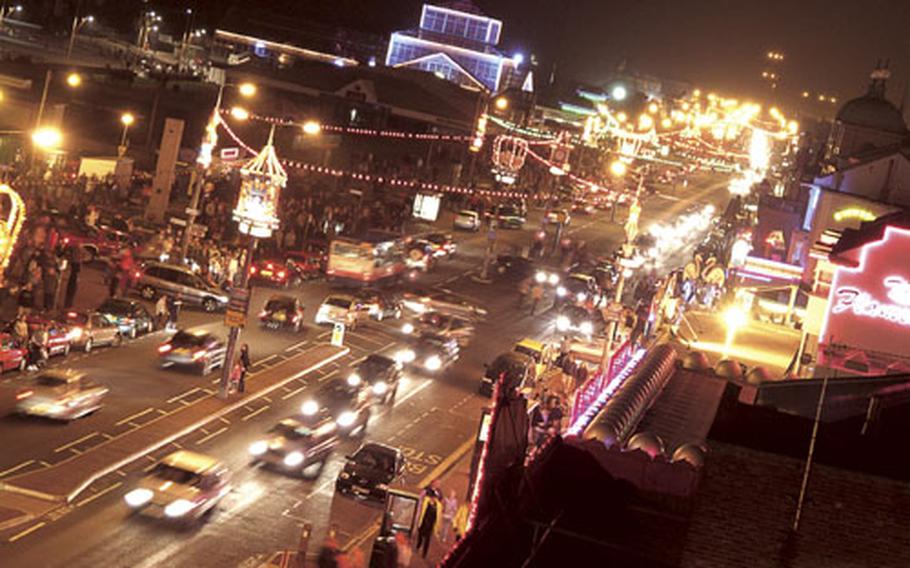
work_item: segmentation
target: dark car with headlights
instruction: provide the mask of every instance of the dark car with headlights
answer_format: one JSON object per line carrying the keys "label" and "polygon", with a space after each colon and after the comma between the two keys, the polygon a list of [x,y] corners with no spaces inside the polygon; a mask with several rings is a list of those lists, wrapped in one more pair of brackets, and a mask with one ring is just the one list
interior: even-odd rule
{"label": "dark car with headlights", "polygon": [[350,376],[346,379],[337,378],[332,380],[322,387],[311,397],[305,400],[301,405],[300,416],[301,421],[308,425],[318,424],[327,417],[334,421],[338,427],[339,434],[348,436],[357,433],[361,435],[365,433],[371,412],[371,393],[365,381]]}
{"label": "dark car with headlights", "polygon": [[377,354],[371,354],[358,364],[348,378],[349,381],[362,381],[366,384],[373,399],[385,404],[391,403],[395,398],[401,376],[401,364],[392,358]]}
{"label": "dark car with headlights", "polygon": [[598,287],[594,277],[586,274],[572,273],[563,280],[556,288],[556,305],[563,305],[567,303],[581,305],[586,303],[591,300],[596,299],[599,293]]}
{"label": "dark car with headlights", "polygon": [[135,338],[141,333],[148,333],[154,330],[154,321],[147,309],[137,301],[120,298],[110,298],[104,302],[97,308],[96,312],[106,317],[117,325],[122,336],[126,337]]}
{"label": "dark car with headlights", "polygon": [[493,272],[501,277],[510,279],[516,282],[523,280],[535,274],[536,270],[534,261],[526,257],[515,255],[508,255],[504,254],[497,257],[492,266]]}
{"label": "dark car with headlights", "polygon": [[262,326],[268,329],[289,329],[295,332],[299,332],[303,328],[304,308],[296,298],[284,295],[274,295],[268,299],[259,315],[259,319]]}
{"label": "dark car with headlights", "polygon": [[492,363],[485,365],[485,371],[479,387],[479,393],[489,396],[493,394],[495,384],[501,380],[510,388],[521,388],[535,373],[535,361],[530,355],[513,351],[500,354]]}
{"label": "dark car with headlights", "polygon": [[337,491],[344,495],[350,495],[354,497],[379,501],[384,501],[390,485],[401,475],[404,469],[404,457],[399,449],[383,444],[370,442],[364,444],[352,455],[346,456],[346,462],[339,474],[335,486]]}
{"label": "dark car with headlights", "polygon": [[568,305],[561,308],[556,316],[555,325],[558,332],[563,335],[568,334],[583,337],[589,339],[594,336],[601,335],[605,330],[605,323],[600,310],[594,309],[589,310],[581,306]]}
{"label": "dark car with headlights", "polygon": [[339,442],[338,428],[334,420],[325,416],[320,422],[308,424],[294,417],[282,420],[268,431],[268,435],[252,443],[248,448],[253,463],[261,463],[283,472],[291,472],[303,475],[308,469],[317,464],[322,468]]}
{"label": "dark car with headlights", "polygon": [[169,340],[159,346],[158,351],[162,367],[178,366],[198,369],[202,375],[206,375],[216,368],[220,368],[224,365],[226,354],[226,347],[224,343],[211,333],[203,332],[189,332],[181,329]]}
{"label": "dark car with headlights", "polygon": [[433,333],[423,333],[418,335],[408,344],[396,353],[396,360],[404,365],[432,373],[442,372],[459,359],[460,348],[456,339]]}

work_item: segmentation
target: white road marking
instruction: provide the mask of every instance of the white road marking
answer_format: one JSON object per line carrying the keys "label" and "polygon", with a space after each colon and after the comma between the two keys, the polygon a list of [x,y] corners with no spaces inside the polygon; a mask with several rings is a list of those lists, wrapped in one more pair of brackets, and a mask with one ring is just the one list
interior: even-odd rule
{"label": "white road marking", "polygon": [[36,463],[34,459],[32,459],[21,463],[4,471],[0,471],[0,477],[3,477],[24,468]]}
{"label": "white road marking", "polygon": [[266,405],[262,407],[251,413],[246,415],[241,418],[242,421],[246,421],[265,411],[269,409],[271,405]]}
{"label": "white road marking", "polygon": [[200,445],[223,433],[229,429],[225,426],[215,431],[201,439],[196,441],[196,445]]}
{"label": "white road marking", "polygon": [[70,448],[80,443],[99,435],[99,432],[95,431],[80,438],[64,445],[54,449],[54,452],[58,453]]}
{"label": "white road marking", "polygon": [[120,426],[134,419],[154,411],[153,407],[149,407],[121,420],[114,423],[116,426]]}
{"label": "white road marking", "polygon": [[202,389],[199,387],[195,387],[191,389],[173,397],[172,397],[165,402],[172,403],[181,399],[184,397],[196,392],[200,391]]}
{"label": "white road marking", "polygon": [[47,524],[46,522],[42,521],[23,531],[12,536],[7,540],[10,542],[14,542],[39,529]]}
{"label": "white road marking", "polygon": [[309,340],[304,340],[290,346],[285,349],[285,352],[291,351],[300,347],[304,346],[307,342]]}
{"label": "white road marking", "polygon": [[75,504],[76,507],[80,507],[87,504],[100,497],[122,486],[123,482],[119,481],[102,490],[95,494],[80,501]]}
{"label": "white road marking", "polygon": [[289,392],[281,397],[282,400],[286,400],[298,394],[305,389],[308,385],[304,384],[304,385],[300,387]]}

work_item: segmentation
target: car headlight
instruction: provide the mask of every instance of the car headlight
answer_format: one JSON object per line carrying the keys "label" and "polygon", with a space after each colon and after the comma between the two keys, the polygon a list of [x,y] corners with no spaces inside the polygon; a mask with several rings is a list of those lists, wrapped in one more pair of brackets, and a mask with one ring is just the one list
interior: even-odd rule
{"label": "car headlight", "polygon": [[576,300],[579,302],[584,302],[587,298],[587,294],[583,293],[584,292],[580,292],[576,294]]}
{"label": "car headlight", "polygon": [[339,416],[337,420],[337,424],[342,427],[348,427],[354,424],[357,417],[355,413],[350,411],[345,411]]}
{"label": "car headlight", "polygon": [[249,453],[254,456],[258,456],[262,455],[267,451],[268,447],[268,442],[261,440],[254,442],[249,446]]}
{"label": "car headlight", "polygon": [[580,325],[580,330],[583,334],[590,335],[593,333],[593,324],[590,322],[585,321],[587,322],[582,322]]}
{"label": "car headlight", "polygon": [[442,362],[440,357],[436,355],[431,355],[425,362],[425,366],[428,370],[432,371],[436,371],[440,369],[442,365]]}
{"label": "car headlight", "polygon": [[165,515],[172,518],[181,517],[193,509],[195,506],[193,502],[183,499],[177,499],[165,507],[164,510]]}
{"label": "car headlight", "polygon": [[355,372],[350,374],[347,378],[347,382],[349,386],[355,387],[360,384],[362,380],[359,374]]}
{"label": "car headlight", "polygon": [[81,338],[83,334],[83,330],[81,327],[77,327],[70,330],[67,334],[67,338],[69,341],[73,341],[77,340]]}
{"label": "car headlight", "polygon": [[535,275],[535,279],[537,283],[544,283],[547,279],[547,275],[542,271],[538,271]]}
{"label": "car headlight", "polygon": [[304,457],[303,453],[298,451],[294,451],[287,454],[283,461],[284,465],[291,467],[295,467],[300,465],[304,462]]}
{"label": "car headlight", "polygon": [[406,364],[412,363],[416,358],[416,354],[413,350],[409,349],[404,349],[398,352],[397,352],[395,357],[398,362]]}
{"label": "car headlight", "polygon": [[375,383],[372,387],[372,392],[376,395],[380,396],[386,393],[388,389],[388,385],[383,381]]}
{"label": "car headlight", "polygon": [[558,284],[559,280],[559,275],[555,273],[551,273],[548,277],[548,282],[550,285],[554,285]]}
{"label": "car headlight", "polygon": [[409,323],[405,323],[402,327],[402,332],[405,334],[411,334],[414,332],[415,328],[413,324]]}
{"label": "car headlight", "polygon": [[316,414],[319,410],[319,406],[315,400],[310,399],[304,402],[301,407],[301,413],[306,416],[312,416]]}
{"label": "car headlight", "polygon": [[570,325],[570,321],[568,317],[564,316],[558,316],[556,320],[556,326],[559,331],[565,331],[569,329]]}
{"label": "car headlight", "polygon": [[562,286],[558,286],[556,291],[557,295],[557,296],[562,297],[566,296],[567,292],[566,288]]}
{"label": "car headlight", "polygon": [[140,507],[148,502],[152,499],[154,494],[151,490],[143,488],[138,488],[127,493],[124,497],[124,499],[128,506],[135,508]]}

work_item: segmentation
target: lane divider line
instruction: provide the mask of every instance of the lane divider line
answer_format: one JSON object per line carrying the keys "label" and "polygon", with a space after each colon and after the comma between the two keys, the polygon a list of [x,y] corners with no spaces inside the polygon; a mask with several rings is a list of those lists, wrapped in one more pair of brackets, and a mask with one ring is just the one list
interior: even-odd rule
{"label": "lane divider line", "polygon": [[71,442],[54,449],[54,452],[57,453],[64,451],[95,436],[99,435],[99,432],[95,431]]}
{"label": "lane divider line", "polygon": [[304,384],[304,385],[285,394],[281,396],[281,400],[286,400],[298,394],[302,391],[307,388],[308,384]]}
{"label": "lane divider line", "polygon": [[0,471],[0,477],[2,477],[36,463],[35,459],[31,459],[5,470]]}
{"label": "lane divider line", "polygon": [[10,537],[7,541],[11,543],[16,541],[41,528],[47,524],[47,521],[42,521]]}
{"label": "lane divider line", "polygon": [[166,400],[166,403],[172,403],[177,401],[191,394],[201,390],[201,387],[196,387],[177,395]]}
{"label": "lane divider line", "polygon": [[211,433],[199,440],[195,442],[197,446],[200,445],[223,433],[229,429],[227,426],[225,426]]}
{"label": "lane divider line", "polygon": [[87,504],[116,489],[123,485],[123,481],[119,481],[104,489],[95,494],[80,501],[75,504],[76,507],[80,507]]}
{"label": "lane divider line", "polygon": [[246,421],[267,410],[270,408],[270,405],[266,405],[251,413],[246,415],[241,418],[242,421]]}
{"label": "lane divider line", "polygon": [[132,415],[115,422],[115,426],[120,426],[134,419],[154,411],[153,407],[149,407]]}

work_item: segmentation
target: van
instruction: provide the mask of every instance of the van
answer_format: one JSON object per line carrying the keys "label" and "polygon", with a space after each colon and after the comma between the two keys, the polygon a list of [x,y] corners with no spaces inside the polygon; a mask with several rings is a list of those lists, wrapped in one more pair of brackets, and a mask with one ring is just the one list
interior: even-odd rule
{"label": "van", "polygon": [[179,297],[184,304],[199,306],[207,312],[213,312],[226,307],[229,299],[224,291],[209,285],[203,278],[187,268],[177,265],[154,262],[147,262],[140,268],[136,288],[144,300],[152,301],[161,295],[170,295]]}

